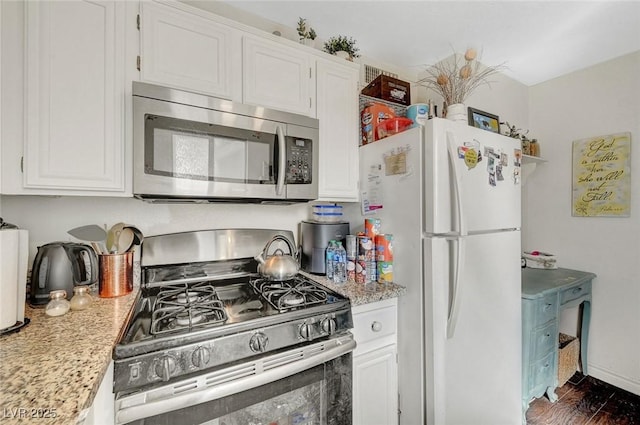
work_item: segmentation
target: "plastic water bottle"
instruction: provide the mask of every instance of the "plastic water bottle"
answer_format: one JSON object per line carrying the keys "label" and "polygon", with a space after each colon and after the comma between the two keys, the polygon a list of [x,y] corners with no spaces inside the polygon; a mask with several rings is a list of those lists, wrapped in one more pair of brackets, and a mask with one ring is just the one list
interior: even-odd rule
{"label": "plastic water bottle", "polygon": [[326,261],[325,266],[326,278],[333,281],[334,269],[334,260],[336,245],[336,240],[330,240],[326,250]]}
{"label": "plastic water bottle", "polygon": [[342,242],[338,241],[337,246],[334,257],[334,268],[333,279],[334,283],[345,283],[347,279],[347,273],[346,269],[347,263],[346,249],[342,246]]}

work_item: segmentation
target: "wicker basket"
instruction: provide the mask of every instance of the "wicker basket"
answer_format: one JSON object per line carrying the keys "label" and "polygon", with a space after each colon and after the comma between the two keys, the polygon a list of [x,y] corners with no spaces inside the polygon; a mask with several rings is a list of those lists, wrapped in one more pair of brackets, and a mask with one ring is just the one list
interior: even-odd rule
{"label": "wicker basket", "polygon": [[577,372],[579,351],[580,350],[579,339],[576,337],[560,333],[559,338],[558,372],[558,386],[561,387]]}

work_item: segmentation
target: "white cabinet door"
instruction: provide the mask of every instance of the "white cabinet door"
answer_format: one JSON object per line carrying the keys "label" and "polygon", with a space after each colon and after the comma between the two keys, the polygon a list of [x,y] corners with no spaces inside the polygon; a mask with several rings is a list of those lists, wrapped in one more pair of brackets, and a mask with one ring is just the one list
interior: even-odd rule
{"label": "white cabinet door", "polygon": [[200,15],[175,7],[187,8],[178,4],[174,7],[150,2],[141,2],[141,79],[147,82],[200,92],[217,97],[241,101],[241,41],[242,37],[240,31]]}
{"label": "white cabinet door", "polygon": [[243,39],[243,99],[244,103],[315,117],[315,103],[313,94],[315,90],[315,78],[312,67],[313,57],[303,51],[263,38],[246,34]]}
{"label": "white cabinet door", "polygon": [[354,324],[353,335],[358,345],[353,355],[353,425],[396,425],[398,421],[398,382],[397,359],[397,298],[392,298],[381,301],[355,306],[352,311]]}
{"label": "white cabinet door", "polygon": [[66,2],[26,2],[26,140],[24,156],[24,187],[29,188],[73,190],[123,191],[125,182],[124,173],[124,45],[125,35],[124,2],[75,0]]}
{"label": "white cabinet door", "polygon": [[114,364],[111,360],[92,403],[91,407],[80,413],[80,419],[77,425],[100,425],[115,424],[115,396],[113,392],[113,384]]}
{"label": "white cabinet door", "polygon": [[397,424],[397,400],[398,394],[397,385],[396,345],[390,345],[353,358],[353,425],[390,425]]}
{"label": "white cabinet door", "polygon": [[317,64],[317,117],[320,122],[319,137],[320,141],[319,148],[319,199],[331,201],[358,201],[358,142],[359,126],[358,112],[358,83],[359,69],[340,65],[333,62],[318,59]]}

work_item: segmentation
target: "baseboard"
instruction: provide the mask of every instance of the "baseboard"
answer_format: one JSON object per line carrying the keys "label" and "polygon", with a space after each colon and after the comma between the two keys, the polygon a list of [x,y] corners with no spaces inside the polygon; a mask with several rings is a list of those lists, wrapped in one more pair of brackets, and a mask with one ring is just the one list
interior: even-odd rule
{"label": "baseboard", "polygon": [[590,375],[600,380],[640,396],[640,382],[631,380],[625,377],[619,375],[609,370],[596,366],[592,364],[589,364],[589,375]]}

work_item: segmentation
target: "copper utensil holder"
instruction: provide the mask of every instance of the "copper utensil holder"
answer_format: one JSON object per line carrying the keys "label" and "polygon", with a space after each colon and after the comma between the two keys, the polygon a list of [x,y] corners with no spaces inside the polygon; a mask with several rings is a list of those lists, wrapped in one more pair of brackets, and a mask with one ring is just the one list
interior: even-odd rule
{"label": "copper utensil holder", "polygon": [[99,297],[109,298],[121,296],[128,294],[133,290],[133,251],[120,254],[103,254],[99,255]]}

